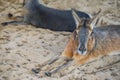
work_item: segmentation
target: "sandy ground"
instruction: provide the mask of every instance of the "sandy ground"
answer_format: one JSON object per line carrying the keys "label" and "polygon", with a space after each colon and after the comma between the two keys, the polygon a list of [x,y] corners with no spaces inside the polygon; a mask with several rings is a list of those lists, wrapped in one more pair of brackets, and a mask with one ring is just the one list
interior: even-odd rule
{"label": "sandy ground", "polygon": [[[61,32],[51,31],[46,29],[36,28],[34,26],[28,25],[10,25],[3,27],[5,26],[0,25],[0,80],[120,80],[120,52],[116,52],[112,53],[114,55],[111,55],[100,57],[89,62],[83,65],[73,66],[75,65],[70,65],[69,67],[65,68],[54,74],[50,77],[45,76],[43,73],[52,69],[58,66],[63,62],[59,61],[51,65],[48,65],[42,68],[41,69],[41,65],[58,55],[60,55],[64,49],[68,41],[71,34],[72,33],[66,32]],[[102,8],[102,12],[100,18],[100,23],[97,25],[116,24],[120,24],[120,1],[118,0],[118,3],[116,7],[115,0],[63,0],[43,0],[42,3],[50,7],[61,9],[69,9],[74,7],[75,8],[79,10],[81,10],[91,14],[94,15],[95,12],[99,10],[99,8]],[[24,14],[22,14],[23,8],[21,4],[22,4],[22,0],[16,0],[18,1],[10,0],[0,0],[0,23],[5,21],[9,21],[12,20],[7,17],[8,12],[14,14],[14,16],[20,16]],[[32,69],[34,68],[38,68],[39,73],[35,73]]]}

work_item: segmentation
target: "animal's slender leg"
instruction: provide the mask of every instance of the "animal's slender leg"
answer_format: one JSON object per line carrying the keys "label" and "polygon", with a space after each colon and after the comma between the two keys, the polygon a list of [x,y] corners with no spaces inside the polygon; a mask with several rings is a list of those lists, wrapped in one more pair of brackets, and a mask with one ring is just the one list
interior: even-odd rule
{"label": "animal's slender leg", "polygon": [[42,68],[47,65],[49,65],[53,63],[59,59],[60,57],[60,55],[57,55],[55,58],[48,60],[41,65],[40,68]]}
{"label": "animal's slender leg", "polygon": [[59,59],[61,57],[59,56],[56,57],[48,62],[48,66],[49,65],[53,63]]}
{"label": "animal's slender leg", "polygon": [[72,61],[74,60],[71,59],[67,60],[64,64],[59,66],[55,69],[49,72],[45,72],[46,77],[47,76],[50,76],[55,73],[64,68],[72,64],[74,62]]}
{"label": "animal's slender leg", "polygon": [[20,25],[18,24],[23,25],[27,24],[22,21],[11,21],[9,22],[5,22],[1,23],[1,25],[6,26],[10,24],[15,25]]}
{"label": "animal's slender leg", "polygon": [[[60,58],[60,55],[57,55],[55,58],[48,60],[39,66],[40,68],[41,69],[45,67],[46,65],[50,65],[56,61]],[[33,72],[38,73],[40,70],[37,68],[33,68],[32,70]]]}

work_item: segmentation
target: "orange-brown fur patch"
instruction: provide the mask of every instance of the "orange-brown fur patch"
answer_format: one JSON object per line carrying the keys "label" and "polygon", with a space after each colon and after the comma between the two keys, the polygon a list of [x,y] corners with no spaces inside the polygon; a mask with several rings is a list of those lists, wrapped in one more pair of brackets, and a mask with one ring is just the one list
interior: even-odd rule
{"label": "orange-brown fur patch", "polygon": [[[77,46],[77,43],[74,39],[75,34],[74,31],[64,51],[62,55],[66,57],[72,58],[74,59],[76,64],[83,64],[89,60],[95,58],[97,58],[99,56],[106,55],[112,52],[113,51],[120,50],[120,38],[116,33],[113,37],[113,35],[111,36],[110,34],[106,34],[106,35],[105,39],[99,39],[99,34],[95,35],[97,36],[93,35],[93,39],[91,38],[88,43],[88,47],[87,45],[88,50],[86,55],[83,55],[77,54],[76,50]],[[93,50],[93,51],[90,50],[94,49]],[[96,43],[96,47],[95,45]]]}
{"label": "orange-brown fur patch", "polygon": [[73,54],[77,46],[75,40],[74,41],[74,36],[75,32],[74,31],[69,41],[62,54],[62,56],[64,56],[68,58],[72,58],[73,56]]}

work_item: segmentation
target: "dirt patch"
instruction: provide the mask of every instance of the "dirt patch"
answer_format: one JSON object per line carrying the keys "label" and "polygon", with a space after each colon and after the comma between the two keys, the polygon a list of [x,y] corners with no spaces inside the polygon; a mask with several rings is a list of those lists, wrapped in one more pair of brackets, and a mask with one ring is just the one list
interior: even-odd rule
{"label": "dirt patch", "polygon": [[[60,60],[51,65],[43,66],[45,67],[41,68],[41,65],[58,55],[64,50],[65,46],[67,43],[71,34],[72,33],[66,32],[58,32],[45,29],[37,28],[33,26],[29,25],[9,25],[5,27],[1,25],[0,26],[0,80],[51,80],[102,80],[120,80],[120,52],[114,52],[119,54],[117,54],[101,57],[93,60],[83,65],[76,66],[72,65],[68,66],[70,67],[65,68],[54,74],[50,77],[45,76],[44,73],[45,71],[49,71],[62,63]],[[119,9],[120,1],[118,1],[118,7],[115,6],[115,1],[113,0],[84,0],[71,0],[73,1],[65,0],[43,0],[42,3],[47,6],[62,9],[69,9],[74,7],[75,8],[79,10],[86,11],[84,12],[91,13],[94,17],[94,13],[100,8],[104,9],[103,10],[100,17],[101,21],[99,22],[103,21],[103,24],[99,24],[97,25],[116,24],[120,24],[120,13]],[[0,3],[0,23],[6,21],[10,21],[10,20],[7,16],[8,12],[14,14],[14,16],[20,16],[24,14],[22,14],[23,8],[21,4],[22,4],[22,0],[19,0],[14,2],[14,0],[1,0]],[[38,72],[34,72],[32,68],[39,68]]]}

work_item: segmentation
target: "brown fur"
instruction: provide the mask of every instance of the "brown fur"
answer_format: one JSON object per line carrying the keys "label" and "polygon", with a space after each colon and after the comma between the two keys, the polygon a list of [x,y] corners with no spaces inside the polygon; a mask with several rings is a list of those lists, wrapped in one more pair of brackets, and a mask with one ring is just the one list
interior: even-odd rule
{"label": "brown fur", "polygon": [[74,51],[76,48],[77,47],[75,41],[74,42],[75,31],[74,31],[66,47],[64,50],[64,53],[63,51],[62,56],[64,56],[68,58],[72,58],[73,56]]}
{"label": "brown fur", "polygon": [[[120,25],[112,25],[101,27],[99,27],[93,28],[93,23],[94,17],[93,19],[83,18],[79,18],[79,17],[74,10],[73,8],[72,13],[72,14],[74,18],[76,24],[76,28],[73,33],[69,41],[62,54],[62,56],[69,58],[72,58],[68,60],[66,60],[66,63],[60,66],[59,66],[54,70],[50,72],[44,73],[48,76],[49,76],[54,73],[55,73],[61,69],[67,66],[73,62],[73,58],[75,63],[76,64],[83,64],[91,59],[98,58],[96,57],[101,56],[109,54],[114,51],[120,51]],[[56,60],[57,59],[53,60],[56,61]]]}
{"label": "brown fur", "polygon": [[94,48],[93,49],[90,53],[89,49],[86,55],[81,55],[76,53],[77,42],[74,40],[74,36],[76,35],[74,31],[66,47],[65,48],[65,49],[62,54],[63,56],[75,59],[75,62],[78,64],[83,64],[89,60],[93,58],[96,58],[101,55],[105,55],[109,54],[114,51],[120,51],[120,25],[114,26],[116,25],[110,25],[112,26],[99,27],[94,29],[93,28],[94,32],[93,38],[91,42],[88,42],[88,49]]}

